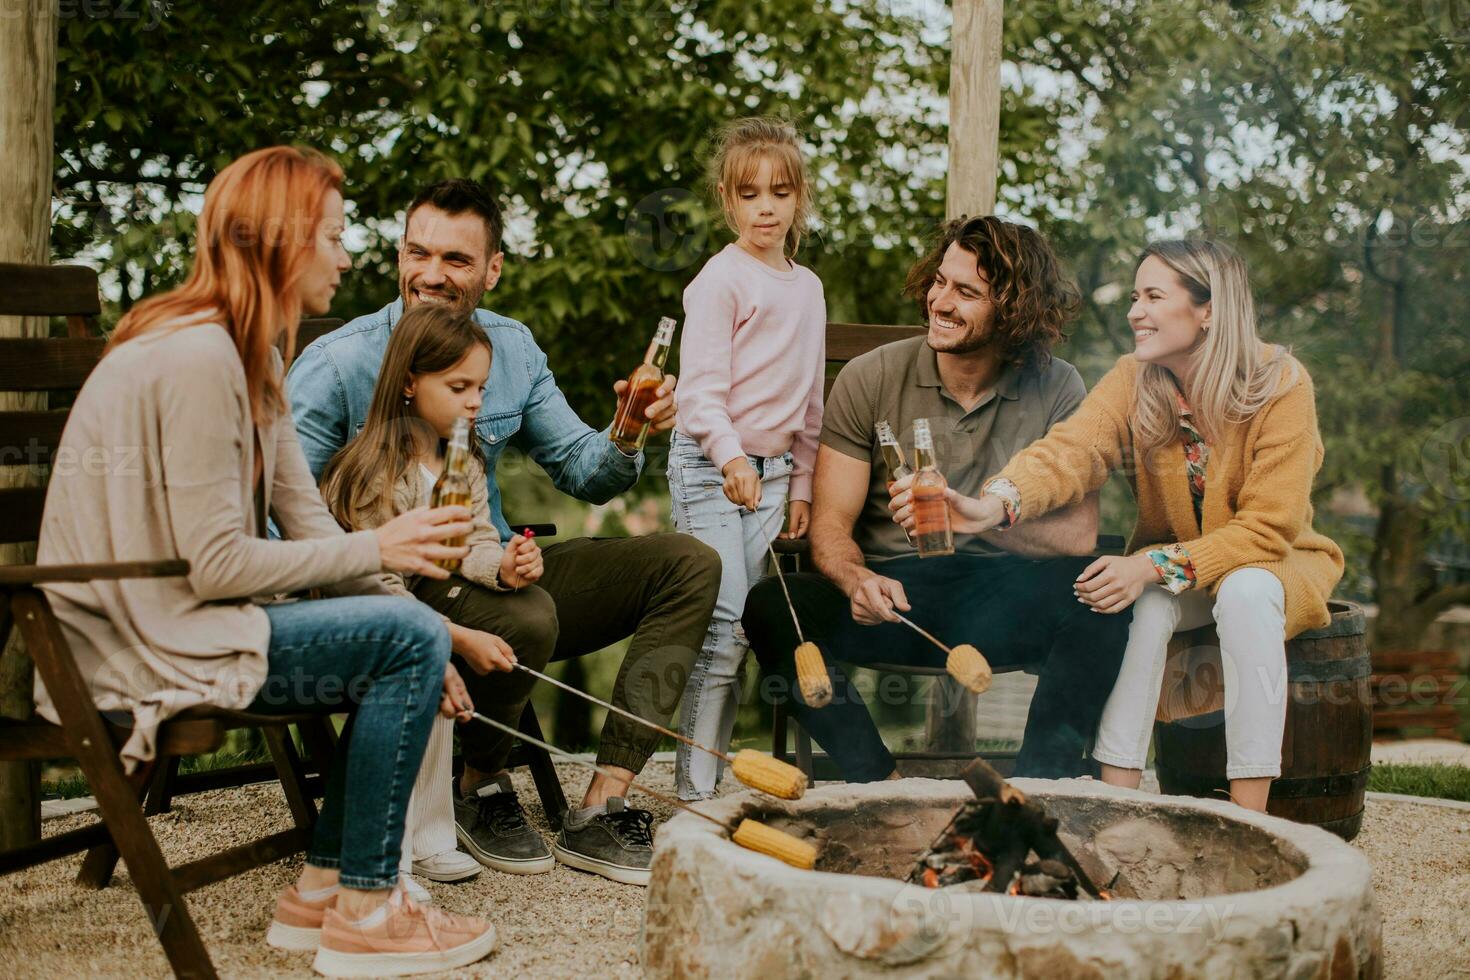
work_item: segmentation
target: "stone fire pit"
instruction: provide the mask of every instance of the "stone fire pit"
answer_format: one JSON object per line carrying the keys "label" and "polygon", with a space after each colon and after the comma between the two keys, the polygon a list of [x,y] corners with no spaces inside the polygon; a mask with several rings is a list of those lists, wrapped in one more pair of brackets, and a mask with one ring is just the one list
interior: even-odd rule
{"label": "stone fire pit", "polygon": [[1059,820],[1067,840],[1125,873],[1140,899],[1076,902],[921,887],[903,883],[916,859],[972,793],[959,781],[908,779],[891,782],[823,787],[790,804],[746,792],[701,804],[706,813],[729,822],[748,815],[820,845],[817,871],[802,871],[738,847],[712,824],[682,813],[658,832],[644,924],[642,963],[652,977],[987,977],[1208,977],[1373,978],[1381,975],[1381,927],[1365,858],[1341,840],[1314,827],[1246,812],[1227,803],[1117,789],[1093,781],[1017,779],[1012,782]]}

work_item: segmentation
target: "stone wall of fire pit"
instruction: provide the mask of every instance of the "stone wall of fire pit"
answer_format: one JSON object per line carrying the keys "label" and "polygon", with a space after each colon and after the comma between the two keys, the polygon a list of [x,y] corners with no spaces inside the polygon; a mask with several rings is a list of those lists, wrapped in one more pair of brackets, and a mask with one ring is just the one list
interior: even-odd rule
{"label": "stone wall of fire pit", "polygon": [[821,845],[817,871],[802,871],[736,846],[715,825],[681,813],[659,830],[644,922],[642,964],[653,977],[958,977],[1093,978],[1380,977],[1381,927],[1365,858],[1341,840],[1317,828],[1243,811],[1227,803],[1140,793],[1086,781],[1014,780],[1017,786],[1059,819],[1065,840],[1127,876],[1139,900],[1065,901],[904,884],[914,862],[971,794],[962,782],[908,779],[894,782],[823,787],[790,804],[746,793],[702,804],[707,813],[729,822],[750,816]]}

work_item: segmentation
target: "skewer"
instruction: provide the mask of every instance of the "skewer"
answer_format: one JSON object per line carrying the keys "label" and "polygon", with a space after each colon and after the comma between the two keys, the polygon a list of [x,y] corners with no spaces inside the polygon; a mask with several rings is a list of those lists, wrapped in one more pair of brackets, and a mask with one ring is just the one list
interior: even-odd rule
{"label": "skewer", "polygon": [[[651,789],[635,780],[627,780],[628,786],[664,803],[693,814],[719,827],[731,835],[734,842],[748,849],[774,857],[796,867],[810,870],[815,866],[816,848],[809,843],[749,818],[742,818],[740,824],[734,828],[682,801]],[[525,742],[616,781],[621,781],[621,777],[595,763],[584,760],[551,744],[477,712],[472,712],[471,717]]]}
{"label": "skewer", "polygon": [[895,610],[892,610],[894,617],[921,635],[947,654],[946,670],[952,677],[974,693],[982,693],[989,688],[993,676],[990,666],[978,649],[969,644],[961,644],[951,648],[943,643],[934,636]]}
{"label": "skewer", "polygon": [[682,734],[601,699],[539,671],[517,662],[515,667],[541,680],[685,744],[713,755],[730,764],[732,771],[740,781],[755,789],[783,799],[799,799],[803,795],[807,782],[804,774],[797,768],[751,749],[740,750],[735,756],[701,744]]}
{"label": "skewer", "polygon": [[776,554],[772,543],[768,541],[768,549],[798,636],[799,645],[795,652],[795,663],[798,686],[805,703],[814,708],[825,707],[831,700],[833,694],[830,677],[820,651],[816,644],[806,641]]}

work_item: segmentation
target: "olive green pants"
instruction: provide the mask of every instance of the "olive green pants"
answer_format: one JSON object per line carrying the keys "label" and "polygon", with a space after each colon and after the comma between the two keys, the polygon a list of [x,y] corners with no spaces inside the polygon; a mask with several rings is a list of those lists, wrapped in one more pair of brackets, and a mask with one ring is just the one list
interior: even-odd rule
{"label": "olive green pants", "polygon": [[[419,598],[460,625],[496,634],[506,641],[521,662],[539,670],[550,660],[563,660],[595,652],[628,637],[632,638],[609,701],[657,724],[668,725],[709,627],[720,583],[721,568],[716,552],[689,536],[672,532],[632,538],[578,538],[545,547],[543,576],[537,584],[511,593],[482,588],[454,575],[446,581],[423,579],[413,589]],[[535,679],[523,672],[479,674],[454,657],[478,711],[512,726],[516,726]],[[600,734],[597,763],[640,772],[655,748],[660,734],[610,711]],[[512,738],[487,726],[470,724],[459,728],[461,749],[467,764],[484,773],[504,768]]]}

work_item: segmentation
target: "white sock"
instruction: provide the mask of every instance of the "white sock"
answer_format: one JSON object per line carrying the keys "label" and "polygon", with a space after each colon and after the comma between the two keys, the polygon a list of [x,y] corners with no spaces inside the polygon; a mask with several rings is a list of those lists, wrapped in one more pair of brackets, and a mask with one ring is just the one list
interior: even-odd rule
{"label": "white sock", "polygon": [[355,927],[363,929],[371,928],[385,921],[389,912],[390,900],[385,900],[378,908],[364,918],[356,920],[352,923]]}

